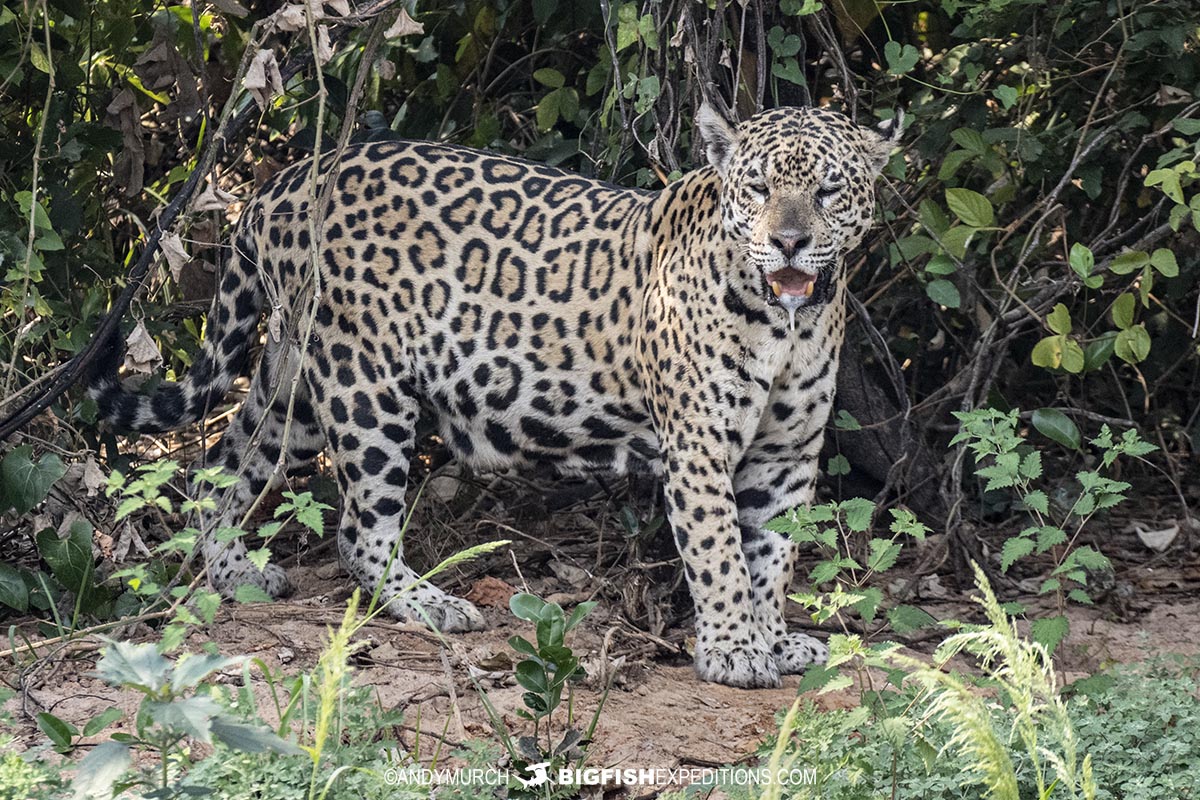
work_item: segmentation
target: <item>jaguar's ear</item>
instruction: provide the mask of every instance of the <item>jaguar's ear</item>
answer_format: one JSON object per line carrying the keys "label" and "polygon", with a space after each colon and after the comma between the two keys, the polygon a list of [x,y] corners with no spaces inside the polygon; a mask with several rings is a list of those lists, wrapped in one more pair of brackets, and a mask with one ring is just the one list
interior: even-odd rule
{"label": "jaguar's ear", "polygon": [[737,143],[737,135],[735,127],[706,100],[702,103],[696,118],[696,127],[700,130],[709,162],[723,178],[727,171],[733,151]]}
{"label": "jaguar's ear", "polygon": [[891,154],[899,144],[903,131],[904,113],[902,109],[897,108],[892,118],[881,122],[873,128],[860,127],[864,144],[864,153],[871,168],[875,174],[879,174],[887,164]]}

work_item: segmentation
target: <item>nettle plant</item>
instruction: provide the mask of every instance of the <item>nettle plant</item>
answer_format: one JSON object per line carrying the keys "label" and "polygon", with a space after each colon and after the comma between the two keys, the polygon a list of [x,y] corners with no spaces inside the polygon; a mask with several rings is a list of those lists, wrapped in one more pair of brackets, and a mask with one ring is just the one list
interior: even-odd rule
{"label": "nettle plant", "polygon": [[[977,477],[984,481],[984,492],[1006,489],[1016,492],[1021,509],[1029,515],[1029,525],[1005,540],[1001,552],[1001,567],[1006,573],[1016,562],[1031,556],[1049,554],[1054,566],[1038,588],[1039,595],[1054,594],[1060,614],[1033,622],[1032,637],[1052,651],[1070,630],[1064,611],[1067,600],[1087,604],[1093,602],[1088,590],[1089,572],[1111,570],[1110,560],[1089,544],[1077,544],[1086,525],[1097,515],[1124,501],[1131,484],[1102,475],[1121,457],[1140,458],[1158,449],[1130,429],[1117,438],[1106,424],[1090,443],[1100,451],[1100,467],[1076,472],[1077,487],[1072,500],[1061,501],[1062,491],[1055,492],[1055,499],[1038,485],[1043,476],[1042,454],[1018,434],[1020,412],[987,408],[955,413],[962,427],[950,444],[963,443],[975,455]],[[1033,414],[1033,426],[1051,438],[1076,450],[1082,446],[1081,436],[1075,424],[1061,412],[1043,408]]]}
{"label": "nettle plant", "polygon": [[[821,623],[835,618],[846,628],[845,610],[853,610],[868,627],[875,622],[884,599],[882,590],[875,585],[879,576],[894,568],[907,539],[924,540],[929,530],[911,511],[901,508],[888,509],[892,519],[886,536],[863,537],[871,529],[877,506],[866,498],[852,498],[847,500],[792,510],[768,523],[768,529],[787,535],[797,542],[814,545],[823,559],[811,569],[808,582],[815,590],[789,596],[811,611],[814,621]],[[897,632],[908,632],[932,623],[934,618],[914,606],[899,605],[887,611],[888,621]],[[817,591],[816,586],[832,584],[832,590],[825,592]]]}
{"label": "nettle plant", "polygon": [[[190,524],[173,533],[154,549],[154,554],[165,559],[132,565],[115,573],[113,577],[124,582],[143,603],[151,606],[164,600],[170,603],[170,621],[163,631],[163,651],[170,652],[182,642],[189,625],[211,624],[220,604],[220,595],[201,585],[203,570],[193,576],[190,583],[181,583],[177,567],[166,559],[179,554],[190,560],[202,533],[200,528]],[[239,480],[218,466],[193,470],[190,482],[196,496],[188,497],[173,482],[180,468],[176,461],[163,460],[137,467],[131,476],[115,471],[109,479],[106,493],[122,497],[114,518],[117,523],[136,512],[145,511],[158,515],[161,530],[176,530],[166,516],[176,513],[190,515],[190,522],[202,522],[203,516],[217,510],[217,501],[207,494],[205,487],[227,488]],[[205,533],[224,543],[243,538],[254,538],[259,546],[248,547],[247,558],[261,571],[270,559],[270,542],[292,520],[319,536],[323,534],[323,511],[331,508],[315,500],[310,492],[298,493],[287,491],[282,493],[285,501],[275,508],[273,521],[261,525],[254,534],[240,527],[224,527]],[[242,584],[234,594],[237,602],[271,602],[270,596],[256,587]]]}

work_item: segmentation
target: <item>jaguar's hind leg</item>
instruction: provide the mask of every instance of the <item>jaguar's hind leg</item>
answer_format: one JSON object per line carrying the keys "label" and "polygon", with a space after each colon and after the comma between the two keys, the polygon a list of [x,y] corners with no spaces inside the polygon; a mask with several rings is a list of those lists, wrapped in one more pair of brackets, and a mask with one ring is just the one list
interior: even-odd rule
{"label": "jaguar's hind leg", "polygon": [[319,367],[310,374],[313,398],[328,441],[328,453],[336,472],[342,504],[338,535],[339,551],[349,570],[367,592],[379,591],[379,600],[395,618],[424,622],[445,633],[483,629],[484,618],[470,602],[450,595],[428,582],[420,582],[418,574],[405,563],[403,543],[408,467],[414,454],[415,432],[419,410],[416,396],[404,386],[396,388],[370,382],[320,382]]}
{"label": "jaguar's hind leg", "polygon": [[[262,571],[247,559],[247,547],[241,538],[222,543],[221,530],[241,527],[244,516],[259,495],[279,482],[286,468],[314,458],[324,446],[324,438],[313,411],[304,382],[296,385],[288,426],[291,367],[297,352],[279,345],[269,345],[252,383],[250,395],[231,421],[230,426],[199,467],[221,466],[224,474],[237,476],[237,483],[219,489],[194,479],[194,488],[199,496],[210,495],[216,502],[216,510],[202,516],[203,552],[212,584],[225,595],[232,596],[239,585],[254,585],[275,598],[289,594],[292,587],[283,569],[269,562]],[[285,446],[286,456],[280,470],[280,453]],[[290,358],[280,359],[285,351]]]}

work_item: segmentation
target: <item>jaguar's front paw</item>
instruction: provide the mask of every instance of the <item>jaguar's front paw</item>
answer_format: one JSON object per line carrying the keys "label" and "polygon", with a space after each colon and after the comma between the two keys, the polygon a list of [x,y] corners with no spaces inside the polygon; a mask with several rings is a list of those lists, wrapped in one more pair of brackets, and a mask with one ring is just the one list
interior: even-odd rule
{"label": "jaguar's front paw", "polygon": [[779,672],[784,675],[801,674],[809,665],[824,664],[828,658],[828,648],[823,642],[803,633],[787,633],[772,647],[772,653]]}
{"label": "jaguar's front paw", "polygon": [[459,633],[486,629],[486,621],[478,609],[467,600],[450,595],[439,590],[428,590],[404,596],[392,603],[389,608],[393,615],[399,618],[422,623],[442,633]]}
{"label": "jaguar's front paw", "polygon": [[275,599],[285,598],[294,592],[294,587],[283,568],[275,564],[267,564],[261,571],[251,564],[239,561],[237,569],[229,564],[217,564],[210,577],[214,586],[224,595],[230,598],[235,597],[238,587],[245,585],[254,586]]}
{"label": "jaguar's front paw", "polygon": [[775,688],[781,686],[780,671],[770,651],[756,639],[747,644],[733,644],[729,641],[697,645],[695,660],[695,668],[701,679],[741,688]]}

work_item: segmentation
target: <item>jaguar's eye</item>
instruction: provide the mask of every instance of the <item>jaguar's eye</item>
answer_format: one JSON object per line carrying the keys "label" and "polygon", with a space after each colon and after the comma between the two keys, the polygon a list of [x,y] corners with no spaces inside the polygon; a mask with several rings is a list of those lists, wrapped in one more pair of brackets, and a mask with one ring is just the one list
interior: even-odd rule
{"label": "jaguar's eye", "polygon": [[768,188],[765,182],[758,182],[749,184],[748,188],[753,193],[764,199],[768,196],[769,192]]}
{"label": "jaguar's eye", "polygon": [[842,189],[844,185],[838,184],[833,185],[824,185],[819,187],[816,193],[817,200],[823,202],[830,199],[839,193]]}

